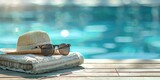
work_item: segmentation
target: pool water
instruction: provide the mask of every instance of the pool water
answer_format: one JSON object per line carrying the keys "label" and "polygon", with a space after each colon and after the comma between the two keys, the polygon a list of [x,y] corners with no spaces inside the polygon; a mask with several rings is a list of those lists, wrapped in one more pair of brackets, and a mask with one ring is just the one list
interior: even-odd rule
{"label": "pool water", "polygon": [[29,5],[20,5],[23,7],[14,7],[2,8],[5,6],[0,6],[0,37],[1,35],[0,42],[0,48],[16,48],[16,45],[18,37],[26,32],[30,31],[39,30],[46,31],[49,35],[51,39],[53,44],[67,43],[71,44],[71,52],[81,52],[85,58],[108,59],[152,59],[159,58],[160,50],[160,36],[159,38],[160,30],[159,24],[160,12],[160,7],[147,6],[139,5],[134,6],[130,5],[118,6],[95,6],[93,7],[69,5],[58,7],[60,6],[43,5],[39,5],[31,4]]}

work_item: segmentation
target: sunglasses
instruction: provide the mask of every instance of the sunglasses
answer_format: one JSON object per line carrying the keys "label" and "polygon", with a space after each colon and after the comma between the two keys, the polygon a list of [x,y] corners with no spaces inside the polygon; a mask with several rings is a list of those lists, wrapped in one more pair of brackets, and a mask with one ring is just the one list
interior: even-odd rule
{"label": "sunglasses", "polygon": [[[45,56],[49,56],[54,54],[58,51],[61,55],[68,55],[70,51],[70,46],[72,45],[63,43],[59,45],[47,44],[39,45],[34,48],[40,48],[41,49],[41,53]],[[56,49],[56,47],[57,47],[57,48]]]}

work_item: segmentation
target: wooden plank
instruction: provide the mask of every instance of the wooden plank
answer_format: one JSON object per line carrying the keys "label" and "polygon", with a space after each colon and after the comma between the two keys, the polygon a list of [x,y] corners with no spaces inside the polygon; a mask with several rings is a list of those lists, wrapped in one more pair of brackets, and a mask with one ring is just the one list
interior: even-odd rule
{"label": "wooden plank", "polygon": [[118,77],[118,74],[116,73],[62,73],[64,74],[55,75],[57,76],[53,75],[41,76],[37,75],[27,76],[1,76],[0,79],[3,78],[32,78],[30,79],[34,78],[32,79],[37,78],[41,78],[45,77],[43,78],[48,77],[59,77],[63,76],[72,77],[114,77],[112,76],[117,77]]}
{"label": "wooden plank", "polygon": [[71,71],[73,73],[116,73],[116,70],[114,69],[82,69],[84,70]]}
{"label": "wooden plank", "polygon": [[40,74],[35,75],[22,73],[11,71],[6,71],[10,73],[11,74],[0,74],[0,79],[2,78],[6,79],[7,78],[19,79],[24,78],[29,79],[27,78],[33,79],[38,78],[53,77],[67,76],[70,77],[90,77],[88,76],[93,77],[98,77],[111,76],[109,77],[114,76],[118,76],[117,71],[116,73],[115,69],[84,69],[80,70],[71,71],[65,70],[60,70],[55,72]]}
{"label": "wooden plank", "polygon": [[61,77],[53,77],[39,78],[35,79],[37,78],[34,79],[26,78],[3,78],[3,80],[160,80],[160,77],[68,77],[65,76]]}
{"label": "wooden plank", "polygon": [[128,63],[132,64],[135,63],[139,64],[137,63],[141,64],[146,63],[154,64],[155,63],[160,63],[160,59],[152,59],[148,60],[138,59],[124,59],[120,60],[106,59],[85,59],[84,62],[85,63],[89,64],[90,62],[90,64],[95,63],[93,64],[98,63],[96,64],[103,63],[110,64],[110,63],[115,64],[119,63],[118,64]]}
{"label": "wooden plank", "polygon": [[119,73],[160,73],[160,69],[117,69],[115,70]]}
{"label": "wooden plank", "polygon": [[160,73],[118,73],[120,77],[160,77]]}
{"label": "wooden plank", "polygon": [[27,78],[31,77],[30,78],[38,76],[36,75],[28,74],[24,73],[18,72],[7,70],[0,69],[0,78],[20,78],[29,77]]}
{"label": "wooden plank", "polygon": [[63,74],[59,76],[64,76],[75,77],[108,77],[117,76],[118,78],[118,74],[116,73],[75,73],[71,74],[65,74],[63,75]]}
{"label": "wooden plank", "polygon": [[[114,77],[109,79],[108,77],[72,77],[64,76],[62,77],[53,77],[55,78],[49,77],[45,78],[41,78],[41,80],[105,80],[110,79],[108,80],[116,79]],[[158,79],[157,78],[157,80],[158,80]]]}
{"label": "wooden plank", "polygon": [[0,73],[0,78],[11,77],[9,78],[14,78],[21,77],[30,78],[37,77],[37,78],[41,77],[45,77],[50,76],[54,77],[66,75],[74,74],[79,75],[79,73],[82,77],[83,75],[80,74],[84,74],[89,74],[85,76],[93,75],[94,77],[94,74],[99,74],[96,76],[100,75],[98,76],[105,76],[107,74],[111,74],[109,73],[113,74],[111,73],[117,74],[116,70],[114,69],[82,69],[70,68],[72,69],[68,69],[55,71],[48,73],[34,75],[30,74],[22,73],[13,71],[5,70],[1,70]]}
{"label": "wooden plank", "polygon": [[160,80],[160,77],[68,77],[65,76],[61,77],[57,77],[51,78],[53,77],[49,78],[44,78],[41,80]]}
{"label": "wooden plank", "polygon": [[116,69],[119,75],[120,76],[125,77],[129,77],[127,76],[132,77],[130,76],[135,77],[159,77],[160,75],[160,69]]}
{"label": "wooden plank", "polygon": [[110,69],[117,68],[142,68],[143,70],[143,68],[147,69],[148,68],[153,69],[158,68],[156,69],[160,69],[160,64],[84,64],[80,65],[83,66],[85,68],[112,68]]}

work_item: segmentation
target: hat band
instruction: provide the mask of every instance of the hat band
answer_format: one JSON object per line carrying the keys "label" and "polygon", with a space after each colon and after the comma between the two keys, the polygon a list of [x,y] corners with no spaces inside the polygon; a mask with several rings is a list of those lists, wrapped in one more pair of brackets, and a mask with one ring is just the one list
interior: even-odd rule
{"label": "hat band", "polygon": [[31,45],[23,46],[17,46],[16,50],[18,51],[25,50],[31,50],[35,48],[35,46],[40,45],[47,44],[51,44],[51,42],[49,41],[47,42],[39,43]]}

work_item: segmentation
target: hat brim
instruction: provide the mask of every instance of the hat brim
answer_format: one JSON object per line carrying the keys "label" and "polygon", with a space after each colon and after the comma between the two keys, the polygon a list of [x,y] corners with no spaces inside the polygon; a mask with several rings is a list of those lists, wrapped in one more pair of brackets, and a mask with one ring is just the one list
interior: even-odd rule
{"label": "hat brim", "polygon": [[[17,51],[16,50],[16,49],[2,48],[4,49],[0,49],[1,54],[13,54],[17,55],[22,54],[31,54],[44,55],[41,53],[41,49],[25,50]],[[56,51],[57,52],[53,52],[54,55],[59,55],[60,53]]]}
{"label": "hat brim", "polygon": [[8,54],[41,54],[41,50],[40,49],[26,50],[17,51],[16,49],[2,48],[4,49],[0,49],[1,53]]}

